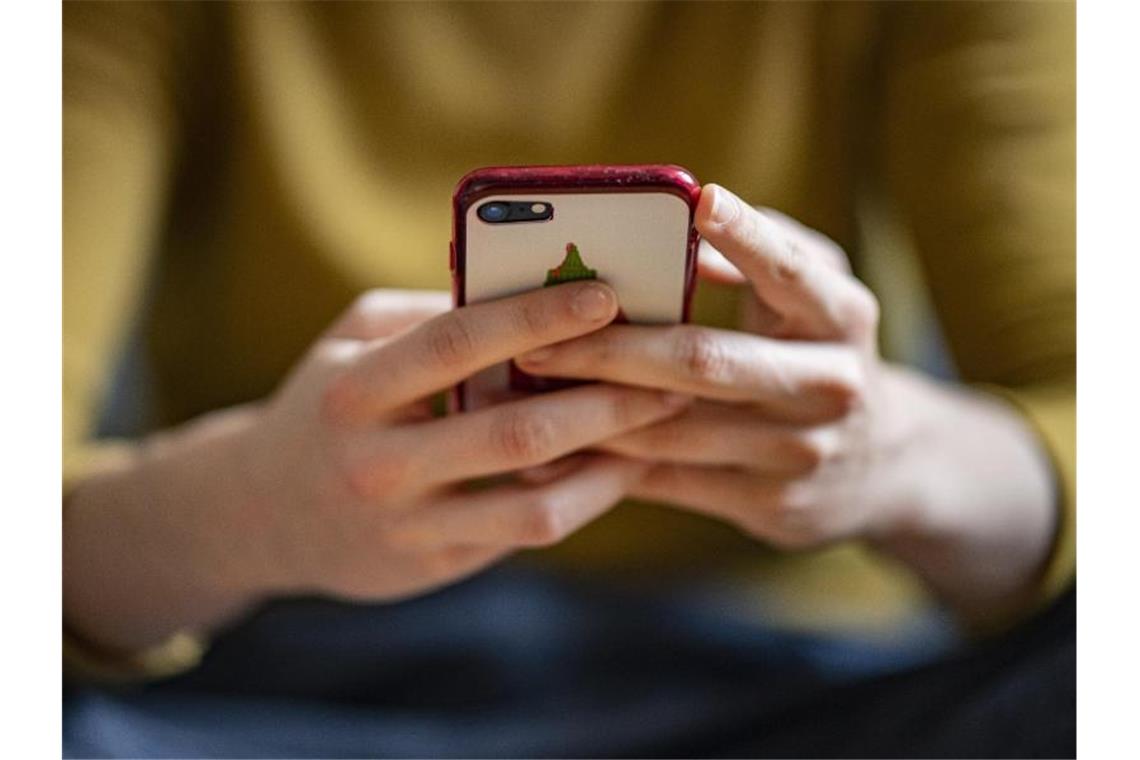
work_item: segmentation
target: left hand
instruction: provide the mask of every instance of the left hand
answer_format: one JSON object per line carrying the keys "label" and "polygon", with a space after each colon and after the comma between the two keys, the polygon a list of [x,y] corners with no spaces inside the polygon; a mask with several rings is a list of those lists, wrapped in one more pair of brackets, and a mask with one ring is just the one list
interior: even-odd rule
{"label": "left hand", "polygon": [[[747,278],[755,294],[745,308],[746,333],[689,325],[665,328],[629,325],[611,326],[595,334],[522,356],[519,364],[530,373],[606,380],[617,383],[659,388],[695,395],[699,400],[682,415],[605,443],[608,451],[659,463],[639,487],[639,497],[681,505],[731,521],[755,536],[785,548],[804,547],[877,528],[895,518],[893,506],[886,504],[872,475],[887,443],[879,424],[879,360],[875,347],[879,305],[869,290],[847,272],[845,255],[834,242],[774,213],[755,211],[720,187],[708,187],[697,210],[697,223],[706,243],[715,247]],[[733,276],[721,265],[720,278]]]}
{"label": "left hand", "polygon": [[[805,548],[855,536],[911,542],[915,533],[937,533],[953,546],[940,546],[941,554],[990,560],[995,550],[1013,557],[1013,567],[999,569],[998,590],[1023,586],[1046,553],[1054,521],[1049,473],[1023,423],[1001,405],[943,389],[911,372],[884,364],[877,351],[878,301],[850,272],[844,252],[833,241],[776,212],[754,209],[720,186],[706,186],[695,216],[704,241],[726,257],[701,255],[704,275],[749,283],[753,296],[745,303],[743,333],[688,324],[669,327],[618,325],[519,357],[520,366],[533,374],[594,379],[686,393],[698,399],[684,414],[606,442],[605,450],[656,462],[634,495],[682,506],[732,522],[751,535],[783,548]],[[997,485],[988,494],[973,484],[999,467],[1025,488]],[[977,434],[994,447],[978,456]],[[951,566],[951,577],[968,570]]]}

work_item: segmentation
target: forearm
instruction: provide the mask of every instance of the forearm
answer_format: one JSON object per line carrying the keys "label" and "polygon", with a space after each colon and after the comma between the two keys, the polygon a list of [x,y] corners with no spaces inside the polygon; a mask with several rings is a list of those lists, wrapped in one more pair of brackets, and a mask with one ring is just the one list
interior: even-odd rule
{"label": "forearm", "polygon": [[211,415],[189,425],[147,440],[130,462],[115,470],[80,482],[68,496],[63,519],[63,609],[66,626],[79,638],[112,652],[138,650],[158,643],[179,630],[208,631],[254,603],[268,573],[259,573],[266,565],[254,550],[254,520],[241,484],[240,441],[255,412],[244,408]]}
{"label": "forearm", "polygon": [[1025,606],[1031,599],[1038,579],[1052,547],[1058,516],[1053,472],[1041,446],[1026,422],[1008,406],[975,392],[948,388],[906,370],[887,369],[889,391],[907,400],[892,405],[908,418],[898,423],[909,431],[904,435],[896,494],[903,505],[898,523],[872,540],[878,547],[906,563],[968,621],[996,620]]}

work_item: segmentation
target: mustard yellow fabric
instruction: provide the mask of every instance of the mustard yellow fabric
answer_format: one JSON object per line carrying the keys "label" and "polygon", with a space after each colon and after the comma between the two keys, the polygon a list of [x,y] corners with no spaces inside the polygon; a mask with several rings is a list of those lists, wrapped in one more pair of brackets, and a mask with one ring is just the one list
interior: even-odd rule
{"label": "mustard yellow fabric", "polygon": [[[107,445],[91,436],[128,329],[139,324],[153,372],[160,427],[267,394],[320,330],[364,287],[448,288],[449,197],[457,178],[477,165],[676,162],[761,204],[781,209],[841,242],[884,301],[884,346],[893,359],[916,359],[926,304],[938,314],[961,378],[1006,397],[1031,419],[1056,463],[1063,520],[1041,594],[1056,594],[1074,575],[1074,338],[1075,49],[1073,4],[1063,3],[666,3],[397,3],[66,4],[64,8],[64,409],[65,485],[99,467]],[[852,543],[798,556],[778,554],[709,520],[649,505],[625,505],[535,561],[556,562],[566,573],[603,573],[625,582],[698,582],[734,590],[742,614],[772,614],[788,625],[890,634],[927,599],[909,574]],[[734,293],[706,286],[698,296],[697,321],[730,323]],[[197,649],[176,643],[146,662],[152,673],[190,665]]]}

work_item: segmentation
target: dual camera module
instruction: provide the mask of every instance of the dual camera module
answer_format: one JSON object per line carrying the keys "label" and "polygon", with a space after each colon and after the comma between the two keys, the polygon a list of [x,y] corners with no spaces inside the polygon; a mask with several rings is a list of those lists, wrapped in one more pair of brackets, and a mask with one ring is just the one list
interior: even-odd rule
{"label": "dual camera module", "polygon": [[550,203],[539,201],[493,201],[482,204],[477,210],[477,215],[484,222],[492,224],[547,221],[553,217],[554,209]]}

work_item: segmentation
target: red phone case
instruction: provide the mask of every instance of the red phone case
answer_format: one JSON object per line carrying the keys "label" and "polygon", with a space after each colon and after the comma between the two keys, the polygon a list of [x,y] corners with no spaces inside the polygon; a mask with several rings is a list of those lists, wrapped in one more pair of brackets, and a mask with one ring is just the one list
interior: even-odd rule
{"label": "red phone case", "polygon": [[[700,185],[689,171],[677,165],[583,165],[579,166],[526,166],[481,168],[468,173],[459,181],[453,195],[453,225],[450,252],[453,304],[457,307],[465,306],[466,236],[465,221],[470,207],[489,196],[540,191],[545,194],[571,193],[578,194],[595,192],[599,193],[663,191],[680,197],[689,207],[689,238],[686,252],[684,294],[682,321],[688,321],[696,278],[696,260],[699,237],[693,225],[693,219],[700,194]],[[452,409],[463,409],[463,394],[461,384],[452,395]]]}

